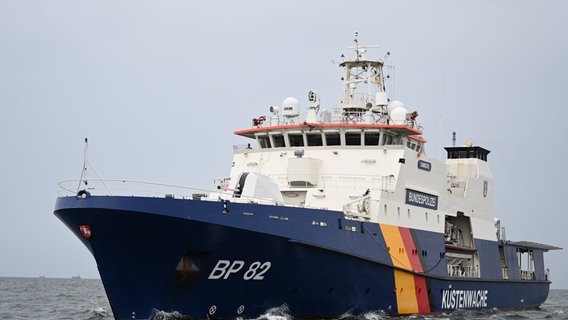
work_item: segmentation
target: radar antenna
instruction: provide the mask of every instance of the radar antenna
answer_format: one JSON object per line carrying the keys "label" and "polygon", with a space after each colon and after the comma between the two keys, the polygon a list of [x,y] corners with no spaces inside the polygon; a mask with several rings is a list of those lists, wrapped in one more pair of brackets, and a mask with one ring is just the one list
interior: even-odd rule
{"label": "radar antenna", "polygon": [[372,48],[379,48],[379,45],[360,45],[358,39],[359,33],[355,31],[354,45],[347,48],[354,49],[355,56],[351,59],[345,59],[338,65],[345,69],[345,74],[342,79],[344,84],[342,104],[342,120],[346,122],[376,122],[372,118],[371,113],[384,109],[388,103],[388,99],[385,90],[383,70],[384,60],[374,60],[366,57],[367,51]]}

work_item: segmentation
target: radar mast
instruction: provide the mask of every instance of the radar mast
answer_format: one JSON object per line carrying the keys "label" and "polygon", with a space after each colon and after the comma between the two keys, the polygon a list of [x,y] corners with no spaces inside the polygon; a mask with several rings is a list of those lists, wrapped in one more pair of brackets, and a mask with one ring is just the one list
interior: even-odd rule
{"label": "radar mast", "polygon": [[391,53],[387,53],[383,59],[375,60],[367,59],[366,54],[368,49],[380,47],[377,45],[369,45],[363,46],[359,44],[358,35],[356,31],[353,46],[347,48],[353,49],[355,54],[354,58],[344,60],[338,66],[345,68],[345,76],[342,78],[344,85],[342,104],[342,111],[343,121],[348,122],[359,122],[358,119],[362,119],[365,113],[374,113],[387,114],[386,107],[388,103],[385,87],[383,69],[384,61]]}

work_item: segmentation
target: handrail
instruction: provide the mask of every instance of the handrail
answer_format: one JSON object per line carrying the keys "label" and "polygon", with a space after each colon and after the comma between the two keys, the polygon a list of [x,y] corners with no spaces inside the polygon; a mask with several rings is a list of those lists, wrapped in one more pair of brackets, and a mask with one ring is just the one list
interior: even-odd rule
{"label": "handrail", "polygon": [[[90,192],[99,192],[99,194],[107,195],[111,195],[115,193],[118,195],[136,195],[136,193],[149,193],[164,195],[173,195],[177,193],[171,193],[171,189],[180,189],[188,191],[194,191],[210,193],[219,191],[186,186],[139,180],[103,178],[105,179],[96,179],[80,180],[76,179],[66,180],[58,182],[58,194],[62,195],[76,195],[79,190],[75,190],[77,181],[84,189]],[[170,189],[158,190],[146,190],[135,188],[131,188],[132,185],[137,185],[152,186],[160,188],[168,188]],[[116,184],[125,184],[118,187]],[[74,183],[73,187],[70,186]]]}
{"label": "handrail", "polygon": [[[58,184],[59,189],[58,193],[60,197],[67,196],[77,196],[80,190],[73,190],[72,185],[76,187],[78,181],[83,189],[94,195],[106,195],[159,197],[188,199],[192,199],[195,194],[204,197],[209,197],[210,194],[217,196],[208,200],[228,200],[232,202],[246,202],[262,204],[281,205],[286,205],[272,199],[260,198],[256,198],[244,196],[234,197],[232,190],[226,189],[213,190],[179,185],[139,180],[119,179],[107,179],[93,179],[83,180],[74,179],[61,181]],[[149,186],[150,188],[144,189],[140,187],[131,187],[133,186]],[[187,191],[195,191],[201,193],[193,194]],[[179,189],[184,191],[174,192]],[[224,191],[231,191],[226,193]]]}
{"label": "handrail", "polygon": [[290,185],[290,181],[301,180],[309,175],[306,174],[274,174],[268,175],[282,188],[295,187],[320,188],[324,188],[328,187],[333,188],[345,187],[352,188],[368,188],[372,186],[381,191],[390,192],[394,192],[396,185],[396,178],[392,175],[383,176],[385,175],[359,174],[324,174],[314,173],[312,181],[316,183],[308,186],[308,184],[299,186],[297,181],[295,185]]}
{"label": "handrail", "polygon": [[447,267],[448,275],[454,277],[466,277],[479,278],[480,274],[478,266],[471,266],[467,265],[465,266],[453,264],[448,264]]}

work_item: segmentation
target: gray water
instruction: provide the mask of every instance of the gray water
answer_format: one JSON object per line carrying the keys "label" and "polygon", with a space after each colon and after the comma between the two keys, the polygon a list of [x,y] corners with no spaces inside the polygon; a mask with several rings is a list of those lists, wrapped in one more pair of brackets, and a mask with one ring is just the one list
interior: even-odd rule
{"label": "gray water", "polygon": [[[22,319],[60,320],[64,319],[81,320],[114,320],[101,280],[87,279],[20,278],[0,278],[0,320]],[[490,310],[481,312],[463,311],[457,311],[450,314],[433,315],[419,315],[404,317],[389,317],[376,312],[357,316],[345,315],[340,320],[367,320],[394,319],[398,320],[417,319],[487,319],[508,320],[541,319],[563,319],[568,320],[568,290],[551,290],[548,300],[539,309],[531,310],[509,311]],[[271,309],[258,320],[292,320],[284,308]],[[176,314],[158,313],[155,319],[176,319]]]}

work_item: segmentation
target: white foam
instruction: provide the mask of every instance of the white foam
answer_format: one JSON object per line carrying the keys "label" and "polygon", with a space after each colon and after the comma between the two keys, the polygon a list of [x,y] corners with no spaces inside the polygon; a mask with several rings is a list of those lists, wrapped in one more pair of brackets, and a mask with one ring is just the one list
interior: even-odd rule
{"label": "white foam", "polygon": [[269,309],[263,314],[259,316],[256,320],[290,320],[293,318],[290,314],[289,307],[285,304],[282,305],[282,306]]}

